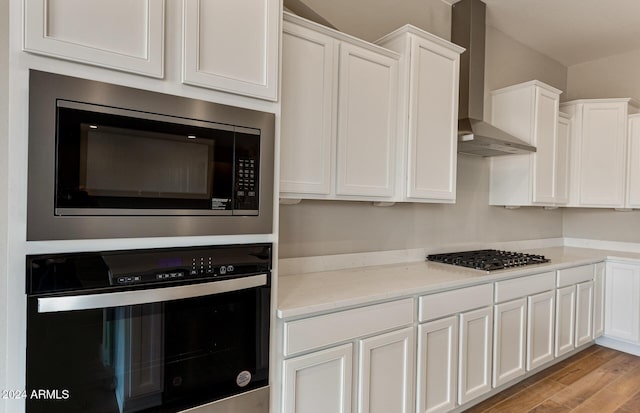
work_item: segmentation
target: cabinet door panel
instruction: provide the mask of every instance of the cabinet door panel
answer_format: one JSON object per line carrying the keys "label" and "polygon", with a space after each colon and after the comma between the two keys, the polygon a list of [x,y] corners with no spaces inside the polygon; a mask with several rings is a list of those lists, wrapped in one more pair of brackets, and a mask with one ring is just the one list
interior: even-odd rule
{"label": "cabinet door panel", "polygon": [[[581,145],[580,194],[580,206],[600,206],[623,207],[626,169],[626,143],[627,139],[626,130],[627,121],[625,108],[627,104],[614,103],[584,104]],[[605,167],[594,167],[601,164]]]}
{"label": "cabinet door panel", "polygon": [[24,46],[27,51],[51,56],[159,78],[163,77],[164,28],[164,18],[165,2],[161,0],[94,0],[89,2],[82,0],[25,0],[25,17]]}
{"label": "cabinet door panel", "polygon": [[458,316],[452,316],[444,319],[430,322],[419,326],[418,350],[417,401],[417,413],[440,413],[452,410],[456,405],[456,388],[458,345]]}
{"label": "cabinet door panel", "polygon": [[521,299],[499,304],[494,307],[493,372],[493,386],[497,387],[525,374],[526,308],[526,297]]}
{"label": "cabinet door panel", "polygon": [[492,344],[492,308],[488,307],[460,314],[460,343],[458,389],[458,403],[463,404],[491,390]]}
{"label": "cabinet door panel", "polygon": [[458,90],[459,54],[414,37],[411,49],[411,82],[409,90],[411,111],[409,115],[409,154],[407,196],[413,198],[455,200],[456,184]]}
{"label": "cabinet door panel", "polygon": [[576,285],[576,331],[575,335],[576,339],[576,347],[580,346],[589,342],[593,339],[593,307],[594,285],[593,281],[590,281]]}
{"label": "cabinet door panel", "polygon": [[338,111],[337,194],[382,197],[390,198],[393,194],[393,184],[396,137],[397,87],[398,80],[397,71],[398,61],[348,43],[343,43],[340,48],[340,72]]}
{"label": "cabinet door panel", "polygon": [[184,0],[183,42],[183,82],[189,84],[270,100],[277,100],[278,56],[279,22],[280,4],[275,0]]}
{"label": "cabinet door panel", "polygon": [[560,116],[558,119],[557,134],[556,157],[555,167],[556,169],[556,181],[555,201],[559,204],[565,204],[569,202],[569,185],[570,163],[570,149],[571,125],[571,120]]}
{"label": "cabinet door panel", "polygon": [[557,171],[556,167],[557,145],[557,127],[559,96],[540,88],[536,88],[536,111],[534,123],[535,130],[534,134],[536,141],[535,143],[537,150],[533,155],[534,160],[533,187],[533,202],[547,204],[556,202],[556,177]]}
{"label": "cabinet door panel", "polygon": [[333,150],[335,143],[335,133],[333,125],[335,108],[334,97],[337,74],[337,56],[334,56],[338,48],[337,42],[328,36],[285,22],[282,43],[282,100],[280,192],[286,192],[329,195],[332,190],[332,178]]}
{"label": "cabinet door panel", "polygon": [[290,359],[284,361],[283,405],[284,413],[325,413],[329,412],[346,413],[351,412],[352,370],[352,343],[342,346]]}
{"label": "cabinet door panel", "polygon": [[390,412],[409,413],[413,411],[413,374],[415,361],[414,352],[414,328],[407,328],[402,330],[366,339],[360,342],[360,351],[358,401],[358,413],[386,413]]}
{"label": "cabinet door panel", "polygon": [[554,326],[555,304],[555,294],[553,290],[528,297],[527,320],[527,370],[532,370],[554,359]]}
{"label": "cabinet door panel", "polygon": [[594,338],[598,338],[604,334],[604,316],[605,284],[605,263],[599,263],[595,265],[594,292],[594,307],[593,326]]}
{"label": "cabinet door panel", "polygon": [[605,302],[605,335],[614,338],[635,342],[640,341],[639,311],[640,305],[640,269],[635,265],[616,263],[608,263],[606,271]]}
{"label": "cabinet door panel", "polygon": [[629,168],[628,199],[629,207],[634,208],[640,208],[640,115],[633,115],[629,117],[628,129],[629,137],[629,161],[628,170]]}
{"label": "cabinet door panel", "polygon": [[556,357],[560,356],[574,349],[575,345],[575,311],[576,287],[572,285],[556,290],[556,332],[555,353]]}

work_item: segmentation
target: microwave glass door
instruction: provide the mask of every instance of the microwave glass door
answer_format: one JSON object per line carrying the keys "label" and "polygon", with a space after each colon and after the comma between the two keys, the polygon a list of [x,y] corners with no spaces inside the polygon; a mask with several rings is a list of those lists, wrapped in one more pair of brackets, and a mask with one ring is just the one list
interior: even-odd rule
{"label": "microwave glass door", "polygon": [[66,101],[58,101],[57,117],[56,192],[56,215],[108,215],[145,214],[188,215],[200,212],[205,215],[230,215],[234,209],[257,210],[257,177],[260,142],[259,131],[202,121]]}

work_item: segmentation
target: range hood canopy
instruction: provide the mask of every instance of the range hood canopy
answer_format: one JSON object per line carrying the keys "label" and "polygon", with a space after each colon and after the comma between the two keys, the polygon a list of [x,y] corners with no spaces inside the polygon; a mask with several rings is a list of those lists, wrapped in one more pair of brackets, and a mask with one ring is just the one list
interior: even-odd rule
{"label": "range hood canopy", "polygon": [[528,154],[536,151],[535,147],[483,121],[484,90],[485,47],[486,27],[485,23],[486,15],[486,4],[480,0],[462,0],[452,5],[452,42],[466,48],[465,52],[461,56],[460,71],[458,140],[458,152],[468,154],[480,156],[491,156],[521,154]]}

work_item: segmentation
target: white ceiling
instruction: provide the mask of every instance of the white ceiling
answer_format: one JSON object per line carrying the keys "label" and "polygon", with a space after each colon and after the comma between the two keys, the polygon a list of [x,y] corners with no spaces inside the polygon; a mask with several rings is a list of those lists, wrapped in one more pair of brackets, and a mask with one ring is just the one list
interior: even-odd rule
{"label": "white ceiling", "polygon": [[[640,0],[483,0],[487,5],[487,24],[492,26],[520,42],[558,61],[567,67],[580,63],[633,50],[640,49]],[[445,0],[450,4],[457,1]]]}

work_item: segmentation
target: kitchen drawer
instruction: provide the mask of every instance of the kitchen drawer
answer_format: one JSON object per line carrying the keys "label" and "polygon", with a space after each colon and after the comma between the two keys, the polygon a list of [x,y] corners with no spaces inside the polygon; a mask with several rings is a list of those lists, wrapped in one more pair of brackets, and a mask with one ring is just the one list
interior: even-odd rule
{"label": "kitchen drawer", "polygon": [[423,296],[419,298],[419,321],[422,322],[431,320],[457,313],[482,307],[493,305],[493,284],[490,283],[471,287],[463,288],[445,292]]}
{"label": "kitchen drawer", "polygon": [[595,266],[592,264],[582,266],[564,269],[557,271],[557,287],[562,287],[579,283],[595,279],[594,278],[594,270]]}
{"label": "kitchen drawer", "polygon": [[388,330],[403,327],[413,323],[414,304],[412,298],[343,311],[284,323],[284,356],[288,356],[317,348],[342,342]]}
{"label": "kitchen drawer", "polygon": [[508,301],[517,298],[524,297],[546,291],[553,290],[555,287],[555,271],[551,271],[545,273],[508,280],[496,282],[495,285],[495,301],[496,303]]}

